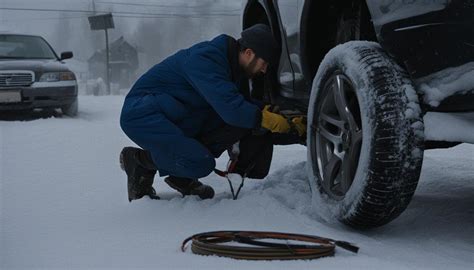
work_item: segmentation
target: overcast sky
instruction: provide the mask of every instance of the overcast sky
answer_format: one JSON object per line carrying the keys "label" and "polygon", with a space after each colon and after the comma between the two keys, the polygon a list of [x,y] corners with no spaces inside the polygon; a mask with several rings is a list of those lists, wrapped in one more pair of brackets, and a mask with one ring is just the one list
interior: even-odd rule
{"label": "overcast sky", "polygon": [[[122,36],[128,41],[139,48],[142,53],[146,55],[147,62],[142,64],[145,68],[162,59],[176,50],[189,46],[197,41],[209,39],[221,33],[225,33],[238,37],[241,25],[241,1],[231,0],[139,0],[133,1],[117,0],[0,0],[0,31],[6,31],[40,35],[46,38],[58,53],[69,50],[73,51],[77,60],[86,61],[96,49],[102,49],[105,45],[104,31],[90,31],[87,17],[93,14],[94,7],[97,15],[112,11],[116,28],[109,31],[110,42]],[[34,10],[17,10],[19,9],[36,9]]]}

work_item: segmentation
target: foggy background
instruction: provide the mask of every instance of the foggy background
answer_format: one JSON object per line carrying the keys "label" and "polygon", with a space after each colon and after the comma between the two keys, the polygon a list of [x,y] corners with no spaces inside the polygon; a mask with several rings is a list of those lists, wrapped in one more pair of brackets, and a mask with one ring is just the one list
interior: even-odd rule
{"label": "foggy background", "polygon": [[197,42],[210,39],[222,32],[238,38],[241,27],[241,17],[242,1],[228,0],[140,0],[135,1],[117,0],[0,0],[0,32],[8,32],[38,35],[44,37],[52,46],[58,55],[64,51],[73,51],[74,55],[73,59],[65,61],[76,74],[80,87],[80,94],[84,94],[85,84],[95,82],[98,76],[88,67],[88,61],[97,50],[103,50],[105,46],[105,34],[103,30],[97,31],[90,30],[88,16],[112,13],[114,18],[115,28],[109,30],[109,44],[122,37],[128,43],[135,48],[138,53],[138,69],[130,72],[134,80],[152,66],[178,50],[188,47]]}

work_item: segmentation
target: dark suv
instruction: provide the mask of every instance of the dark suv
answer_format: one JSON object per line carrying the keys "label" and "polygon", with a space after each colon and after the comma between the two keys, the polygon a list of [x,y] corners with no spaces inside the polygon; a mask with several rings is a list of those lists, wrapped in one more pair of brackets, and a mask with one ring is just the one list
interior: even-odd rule
{"label": "dark suv", "polygon": [[[256,0],[246,2],[243,15],[243,29],[260,22],[269,25],[281,48],[279,65],[261,81],[263,92],[256,92],[255,96],[265,99],[290,112],[307,114],[308,124],[307,142],[308,172],[314,205],[331,216],[353,227],[362,228],[381,226],[399,216],[407,207],[415,191],[420,174],[424,149],[448,147],[461,143],[460,137],[433,133],[432,126],[449,125],[447,120],[459,117],[473,120],[474,106],[474,0],[338,0],[324,1],[312,0]],[[450,133],[457,132],[455,127]]]}
{"label": "dark suv", "polygon": [[48,43],[41,37],[37,36],[13,34],[4,34],[0,33],[0,111],[21,110],[31,110],[37,108],[60,108],[65,115],[72,116],[76,116],[78,111],[77,90],[77,84],[75,75],[67,68],[62,60],[68,59],[73,57],[72,52],[63,52],[59,58]]}

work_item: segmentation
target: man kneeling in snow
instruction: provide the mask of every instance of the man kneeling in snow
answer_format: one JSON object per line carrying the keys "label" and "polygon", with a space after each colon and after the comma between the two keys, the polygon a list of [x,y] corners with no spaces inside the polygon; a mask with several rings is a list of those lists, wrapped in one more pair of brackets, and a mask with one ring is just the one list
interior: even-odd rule
{"label": "man kneeling in snow", "polygon": [[[269,65],[274,64],[278,51],[278,46],[268,26],[262,24],[258,24],[243,31],[238,41],[227,35],[221,35],[210,41],[199,43],[187,49],[181,50],[153,67],[136,82],[126,97],[122,110],[120,121],[121,127],[128,137],[143,149],[125,146],[120,155],[120,162],[128,177],[129,201],[141,198],[146,195],[158,199],[152,185],[157,170],[165,179],[166,183],[184,195],[196,195],[203,199],[213,198],[214,194],[213,188],[197,180],[208,175],[215,169],[215,159],[240,140],[240,154],[234,172],[253,178],[262,178],[267,175],[272,157],[273,146],[272,133],[288,133],[291,129],[288,120],[281,115],[271,112],[260,103],[251,99],[247,80],[266,73]],[[298,136],[305,133],[305,125],[301,123],[297,125]],[[255,134],[262,128],[270,132]]]}

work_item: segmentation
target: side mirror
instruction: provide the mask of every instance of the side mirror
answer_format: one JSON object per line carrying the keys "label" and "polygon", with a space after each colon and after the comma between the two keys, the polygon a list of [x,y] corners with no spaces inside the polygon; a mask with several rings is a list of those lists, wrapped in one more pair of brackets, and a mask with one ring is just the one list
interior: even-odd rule
{"label": "side mirror", "polygon": [[62,52],[61,54],[60,61],[62,60],[69,59],[73,57],[73,52],[69,51],[65,52]]}

